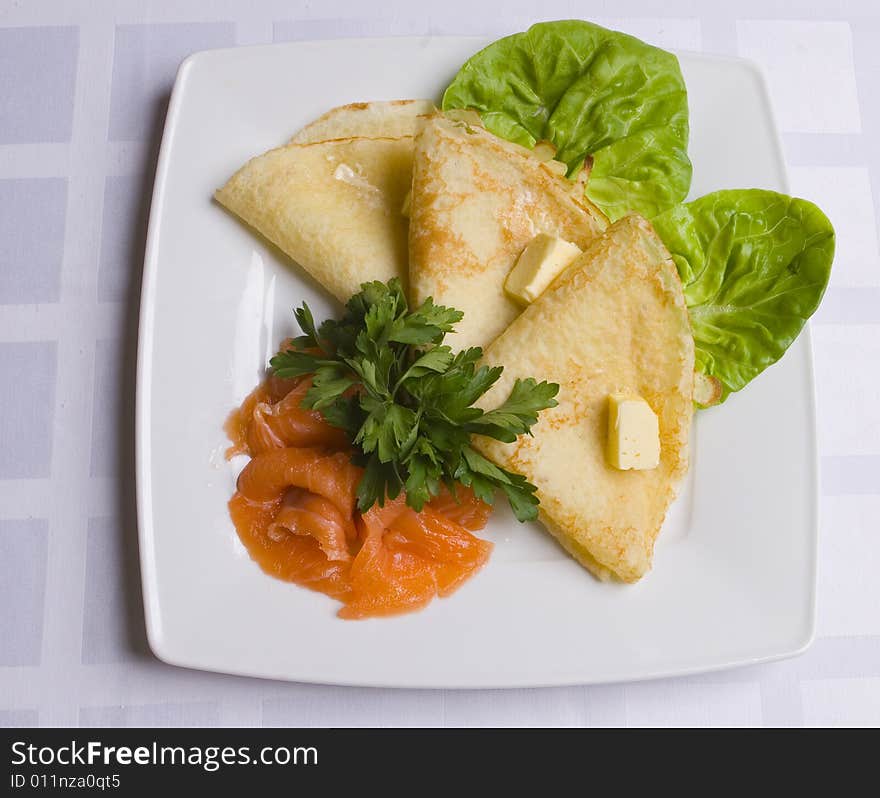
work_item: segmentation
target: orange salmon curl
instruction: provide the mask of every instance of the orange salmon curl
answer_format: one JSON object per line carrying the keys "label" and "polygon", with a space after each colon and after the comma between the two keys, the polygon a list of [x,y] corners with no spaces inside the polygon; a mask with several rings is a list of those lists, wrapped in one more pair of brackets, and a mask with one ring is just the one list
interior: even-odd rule
{"label": "orange salmon curl", "polygon": [[231,442],[226,457],[242,454],[252,457],[241,473],[228,509],[241,541],[260,568],[269,575],[323,593],[343,603],[338,617],[352,619],[394,615],[421,609],[438,596],[448,596],[487,563],[493,544],[471,534],[485,527],[492,507],[475,497],[471,489],[458,485],[453,496],[446,488],[419,512],[407,506],[403,495],[359,513],[356,494],[363,470],[351,461],[355,453],[344,431],[327,424],[320,412],[301,408],[301,401],[311,384],[311,378],[288,380],[270,376],[231,413],[225,428]]}

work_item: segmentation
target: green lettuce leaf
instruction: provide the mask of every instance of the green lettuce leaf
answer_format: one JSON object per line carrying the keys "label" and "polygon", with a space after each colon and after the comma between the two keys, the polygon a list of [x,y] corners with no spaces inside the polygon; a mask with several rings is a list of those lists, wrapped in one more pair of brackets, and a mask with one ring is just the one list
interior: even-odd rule
{"label": "green lettuce leaf", "polygon": [[820,303],[829,279],[835,244],[835,233],[829,220],[818,207],[807,201],[763,189],[721,190],[672,209],[652,219],[653,225],[672,255],[682,281],[696,343],[696,370],[722,382],[722,402],[730,392],[738,391],[783,355]]}
{"label": "green lettuce leaf", "polygon": [[535,24],[528,31],[501,39],[469,58],[443,95],[442,109],[472,108],[479,112],[486,127],[500,137],[531,147],[545,139],[557,148],[556,158],[566,163],[572,177],[588,157],[593,161],[586,195],[614,221],[632,209],[649,218],[685,199],[690,185],[692,167],[687,154],[688,110],[685,84],[675,55],[634,38],[584,21],[560,21]]}

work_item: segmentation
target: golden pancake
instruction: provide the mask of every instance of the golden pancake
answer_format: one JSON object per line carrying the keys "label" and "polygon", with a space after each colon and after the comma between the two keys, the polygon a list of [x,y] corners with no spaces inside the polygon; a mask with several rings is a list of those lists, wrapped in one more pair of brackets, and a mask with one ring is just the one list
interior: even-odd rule
{"label": "golden pancake", "polygon": [[429,100],[397,100],[393,101],[360,102],[334,108],[303,128],[291,139],[291,143],[309,143],[339,138],[361,137],[376,138],[396,138],[415,135],[420,117],[436,110],[433,102]]}
{"label": "golden pancake", "polygon": [[411,138],[360,138],[356,137],[309,144],[288,144],[250,160],[215,194],[216,200],[280,248],[341,301],[346,302],[365,281],[398,278],[407,285],[407,218],[400,212],[411,184],[413,145]]}
{"label": "golden pancake", "polygon": [[[598,239],[530,305],[486,351],[485,363],[505,365],[502,377],[480,403],[492,408],[507,397],[517,376],[559,383],[558,407],[544,411],[529,435],[509,445],[485,438],[474,438],[475,447],[496,463],[524,476],[538,488],[539,518],[569,553],[598,577],[634,582],[650,570],[654,544],[677,484],[688,468],[688,437],[693,413],[694,343],[679,277],[670,256],[646,219],[633,215],[619,220]],[[658,417],[661,447],[659,466],[655,469],[620,471],[606,461],[608,395],[618,392],[642,396]]]}
{"label": "golden pancake", "polygon": [[584,248],[607,227],[606,217],[583,197],[584,182],[573,183],[559,174],[554,163],[543,160],[536,153],[502,140],[482,128],[454,121],[438,114],[427,118],[417,136],[410,213],[410,287],[414,305],[432,296],[436,303],[459,308],[466,315],[448,341],[453,347],[486,346],[520,314],[520,308],[504,294],[503,283],[523,250],[539,232],[559,237]]}

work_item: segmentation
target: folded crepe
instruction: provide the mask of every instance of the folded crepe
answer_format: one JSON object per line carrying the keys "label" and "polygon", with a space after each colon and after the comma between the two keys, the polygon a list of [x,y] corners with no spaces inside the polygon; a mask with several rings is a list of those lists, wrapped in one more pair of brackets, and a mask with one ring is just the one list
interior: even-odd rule
{"label": "folded crepe", "polygon": [[[599,578],[615,577],[628,582],[640,579],[651,567],[654,544],[678,481],[687,470],[689,433],[693,410],[694,343],[679,277],[670,256],[646,219],[631,215],[616,222],[540,295],[485,352],[485,363],[505,365],[501,379],[482,400],[488,408],[505,400],[518,376],[559,383],[558,407],[542,412],[531,436],[521,436],[513,445],[476,437],[473,444],[494,462],[521,474],[538,487],[540,520],[570,554]],[[660,465],[652,470],[620,471],[606,463],[608,396],[617,392],[642,395],[658,417],[661,446]]]}
{"label": "folded crepe", "polygon": [[309,143],[339,138],[359,137],[378,138],[396,138],[415,135],[421,117],[436,110],[433,102],[429,100],[396,100],[392,101],[359,102],[334,108],[304,127],[291,139],[291,143]]}
{"label": "folded crepe", "polygon": [[487,345],[515,319],[522,309],[505,295],[503,285],[521,252],[537,234],[544,233],[570,241],[584,249],[607,227],[606,217],[583,196],[584,183],[569,181],[555,168],[558,164],[541,160],[534,152],[497,138],[484,129],[436,114],[425,119],[417,135],[410,214],[410,292],[415,305],[432,296],[436,303],[464,310],[464,318],[447,342],[458,348]]}
{"label": "folded crepe", "polygon": [[411,186],[413,139],[406,136],[395,138],[350,137],[305,144],[293,143],[270,151],[249,161],[215,195],[215,199],[287,254],[341,301],[346,302],[365,281],[398,278],[407,285],[407,220],[401,211]]}

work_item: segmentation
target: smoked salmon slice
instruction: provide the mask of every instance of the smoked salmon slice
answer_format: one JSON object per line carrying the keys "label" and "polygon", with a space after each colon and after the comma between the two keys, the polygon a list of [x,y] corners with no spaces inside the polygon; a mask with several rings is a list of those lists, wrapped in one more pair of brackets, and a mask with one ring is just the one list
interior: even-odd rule
{"label": "smoked salmon slice", "polygon": [[361,517],[366,538],[351,568],[352,597],[340,611],[338,616],[351,619],[396,614],[421,608],[438,595],[447,596],[485,563],[491,551],[491,544],[475,537],[463,527],[426,508],[417,513],[406,505],[405,498],[401,496],[382,507],[374,506]]}
{"label": "smoked salmon slice", "polygon": [[340,601],[346,601],[351,595],[349,574],[350,566],[348,562],[329,560],[316,539],[309,536],[289,534],[284,535],[270,534],[269,530],[278,509],[271,503],[253,503],[237,491],[229,503],[230,514],[241,541],[251,557],[264,572],[272,576],[325,594]]}
{"label": "smoked salmon slice", "polygon": [[427,504],[431,509],[471,531],[478,531],[484,528],[492,512],[492,507],[484,502],[476,498],[471,488],[458,484],[453,495],[443,484],[440,494]]}
{"label": "smoked salmon slice", "polygon": [[233,443],[226,455],[242,454],[257,455],[275,448],[322,446],[335,450],[349,449],[349,443],[344,431],[326,423],[320,412],[301,408],[301,402],[311,385],[311,379],[291,380],[270,377],[247,397],[241,406],[231,414],[226,424],[226,431]]}
{"label": "smoked salmon slice", "polygon": [[438,596],[448,596],[483,566],[491,553],[492,544],[471,534],[484,528],[492,509],[465,487],[457,484],[454,493],[446,489],[418,512],[409,507],[402,495],[362,514],[357,511],[357,488],[364,471],[352,462],[354,452],[344,432],[328,424],[319,413],[300,407],[311,384],[310,377],[287,381],[270,375],[230,416],[225,427],[232,444],[226,455],[246,454],[252,457],[239,475],[237,489],[229,503],[229,512],[241,540],[252,558],[266,574],[325,594],[343,603],[338,615],[346,620],[392,615],[419,609]]}
{"label": "smoked salmon slice", "polygon": [[350,561],[352,557],[350,545],[352,536],[348,534],[353,527],[334,504],[322,497],[299,488],[291,488],[286,494],[278,510],[268,528],[268,534],[275,539],[279,539],[288,534],[311,536],[316,540],[329,561]]}

